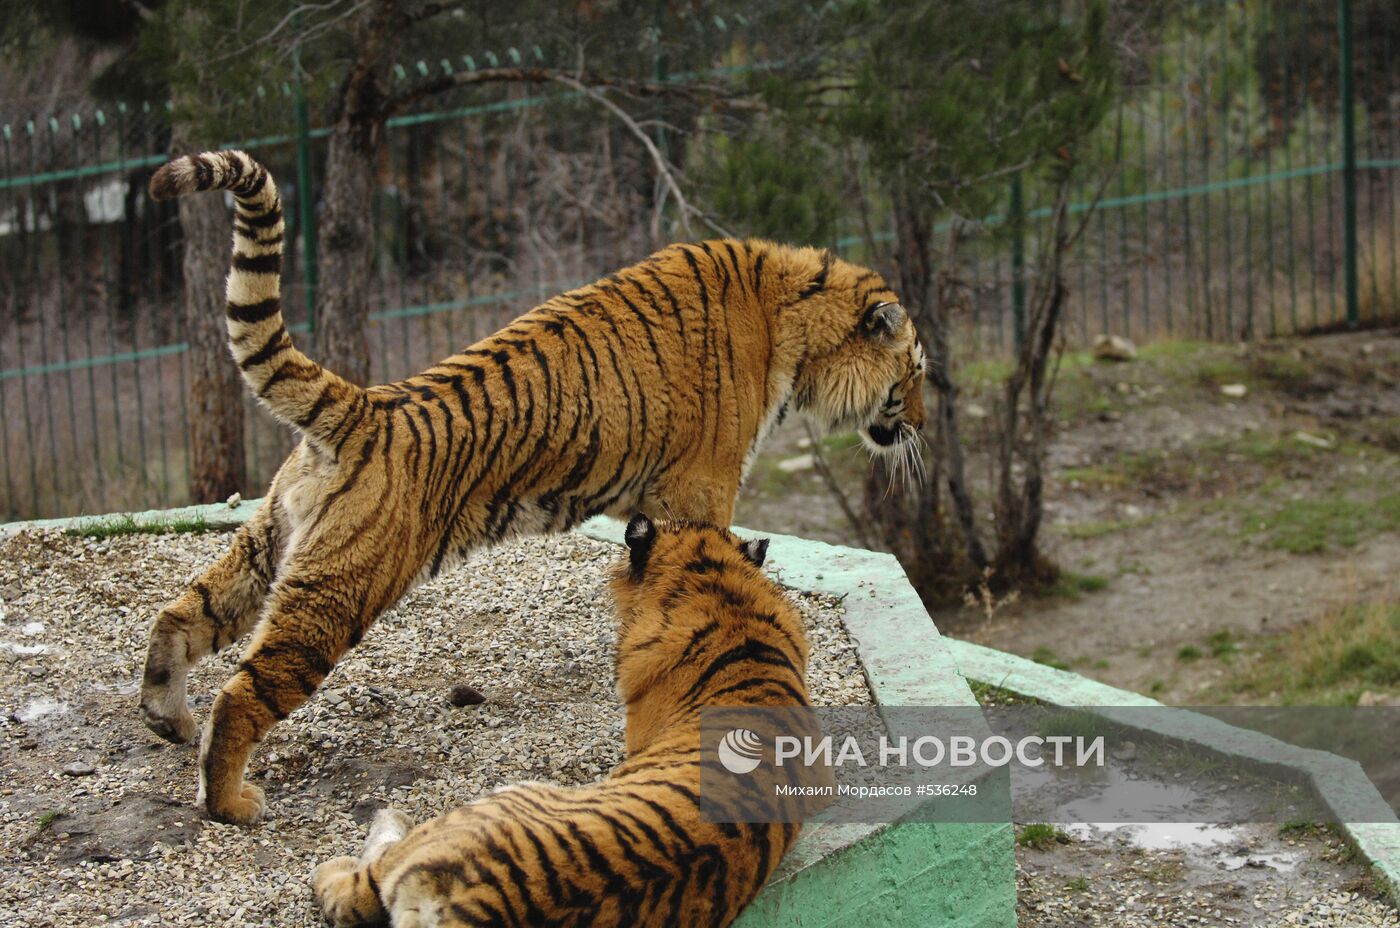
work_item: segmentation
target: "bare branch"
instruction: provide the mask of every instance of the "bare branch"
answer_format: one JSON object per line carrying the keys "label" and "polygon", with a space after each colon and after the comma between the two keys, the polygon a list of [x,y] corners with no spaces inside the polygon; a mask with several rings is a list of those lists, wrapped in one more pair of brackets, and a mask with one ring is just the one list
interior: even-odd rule
{"label": "bare branch", "polygon": [[588,73],[581,70],[570,71],[541,67],[503,67],[444,74],[415,86],[389,101],[387,110],[390,115],[403,110],[421,100],[456,88],[484,84],[512,82],[542,84],[569,79],[587,87],[612,89],[639,98],[658,98],[681,99],[708,106],[715,111],[749,113],[766,111],[766,107],[760,100],[718,84],[688,81],[649,82]]}
{"label": "bare branch", "polygon": [[123,0],[124,4],[132,9],[142,21],[148,23],[153,20],[155,15],[153,10],[148,6],[138,0]]}
{"label": "bare branch", "polygon": [[[627,111],[607,98],[598,90],[563,74],[553,73],[549,79],[594,100],[626,126],[647,151],[659,177],[676,201],[680,211],[680,226],[685,230],[686,238],[694,238],[694,233],[690,228],[690,217],[696,217],[713,230],[726,238],[734,238],[734,233],[724,228],[687,200],[666,157],[647,133]],[[658,220],[654,217],[652,228],[657,231]]]}
{"label": "bare branch", "polygon": [[462,4],[454,2],[433,2],[425,4],[405,17],[406,21],[410,24],[416,24],[435,17],[443,13],[460,9]]}
{"label": "bare branch", "polygon": [[304,27],[293,42],[282,48],[280,55],[291,55],[298,46],[335,25],[350,18],[369,5],[370,0],[356,0],[346,6],[343,0],[330,0],[324,3],[305,3],[294,6],[271,28],[260,36],[233,49],[210,58],[210,63],[221,62],[245,55],[254,49],[269,43],[285,29],[302,17],[310,13],[331,10],[342,6],[346,8],[323,20]]}

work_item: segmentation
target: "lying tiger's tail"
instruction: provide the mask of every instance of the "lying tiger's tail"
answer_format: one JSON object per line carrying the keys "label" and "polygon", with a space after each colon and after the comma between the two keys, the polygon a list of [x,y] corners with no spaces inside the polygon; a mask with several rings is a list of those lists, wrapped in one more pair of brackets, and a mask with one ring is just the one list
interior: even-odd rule
{"label": "lying tiger's tail", "polygon": [[284,226],[281,200],[269,171],[242,151],[229,150],[182,157],[163,165],[150,180],[150,193],[157,201],[210,190],[230,190],[236,202],[232,256],[226,287],[226,321],[232,354],[252,392],[279,418],[299,429],[310,442],[332,452],[350,417],[363,414],[366,403],[363,389],[322,368],[294,346],[283,320],[279,295]]}

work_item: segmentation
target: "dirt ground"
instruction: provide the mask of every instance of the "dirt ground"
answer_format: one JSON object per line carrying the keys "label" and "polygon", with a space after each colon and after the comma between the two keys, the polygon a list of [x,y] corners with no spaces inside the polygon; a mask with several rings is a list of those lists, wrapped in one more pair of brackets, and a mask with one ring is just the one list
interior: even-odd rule
{"label": "dirt ground", "polygon": [[[943,632],[1074,669],[1092,677],[1176,703],[1219,702],[1228,692],[1221,685],[1247,665],[1251,642],[1269,639],[1338,603],[1393,595],[1400,548],[1400,345],[1400,331],[1388,330],[1229,346],[1171,343],[1146,347],[1135,361],[1115,365],[1067,355],[1055,400],[1061,412],[1050,455],[1043,548],[1072,575],[1060,595],[1025,597],[1001,610],[992,619],[954,604],[934,616]],[[788,422],[770,444],[752,473],[735,518],[742,525],[854,544],[857,537],[804,457],[810,446],[800,424]],[[994,401],[992,386],[974,380],[965,392],[964,423],[975,437]],[[858,487],[863,451],[839,445],[830,452],[833,468],[848,487]],[[969,473],[986,473],[974,450]],[[1204,659],[1180,659],[1182,649],[1200,651]]]}

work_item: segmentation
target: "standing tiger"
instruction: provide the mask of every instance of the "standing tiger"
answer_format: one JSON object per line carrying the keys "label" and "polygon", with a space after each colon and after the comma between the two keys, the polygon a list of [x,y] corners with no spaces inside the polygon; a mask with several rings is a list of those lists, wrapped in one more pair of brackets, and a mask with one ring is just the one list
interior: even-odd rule
{"label": "standing tiger", "polygon": [[312,876],[316,897],[326,917],[337,927],[389,923],[398,928],[490,926],[726,926],[752,900],[796,838],[799,826],[786,815],[784,821],[732,824],[707,820],[701,809],[701,711],[713,706],[808,706],[805,675],[808,650],[800,616],[778,587],[761,573],[767,540],[740,542],[726,530],[693,523],[654,523],[639,514],[626,527],[629,555],[612,582],[619,622],[616,669],[619,694],[625,703],[627,759],[600,783],[572,790],[536,783],[513,786],[415,827],[404,813],[383,809],[376,818],[361,857],[339,857],[323,863]]}
{"label": "standing tiger", "polygon": [[150,632],[140,703],[147,726],[169,741],[188,742],[196,732],[185,694],[191,664],[256,629],[243,659],[214,702],[201,745],[199,802],[217,820],[250,824],[265,810],[262,791],[243,780],[250,753],[269,729],[308,699],[340,658],[415,583],[438,574],[474,550],[513,535],[564,530],[595,514],[670,516],[729,525],[738,488],[765,435],[790,406],[828,428],[857,428],[875,452],[912,455],[925,416],[921,393],[925,356],[908,318],[882,277],[820,251],[757,241],[718,241],[667,247],[632,267],[554,298],[473,346],[397,383],[361,388],[322,368],[293,346],[280,310],[283,208],[269,171],[240,151],[182,157],[157,170],[149,188],[156,199],[220,189],[233,192],[236,208],[226,315],[231,351],[252,393],[303,437],[272,481],[264,504],[237,534],[228,552],[157,616]]}

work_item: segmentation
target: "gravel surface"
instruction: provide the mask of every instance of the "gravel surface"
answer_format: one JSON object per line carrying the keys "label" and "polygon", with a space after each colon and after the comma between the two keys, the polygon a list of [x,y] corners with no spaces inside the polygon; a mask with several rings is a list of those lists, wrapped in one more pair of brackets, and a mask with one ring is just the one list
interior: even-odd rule
{"label": "gravel surface", "polygon": [[[44,531],[0,542],[0,924],[21,926],[154,925],[321,925],[307,882],[314,865],[329,856],[357,852],[372,812],[389,803],[422,820],[509,782],[530,778],[574,785],[599,778],[621,759],[622,715],[613,689],[611,603],[602,585],[618,548],[577,535],[529,539],[484,554],[410,595],[337,667],[316,697],[276,728],[253,758],[249,776],[268,790],[269,818],[250,830],[208,822],[192,805],[196,786],[195,747],[167,745],[143,728],[135,704],[147,628],[156,611],[225,548],[227,535],[130,535],[98,540]],[[813,649],[808,678],[817,705],[868,705],[872,701],[835,599],[796,593]],[[191,676],[191,702],[200,722],[239,654],[232,649],[201,664]],[[464,686],[479,690],[486,702],[472,702]]]}

